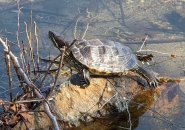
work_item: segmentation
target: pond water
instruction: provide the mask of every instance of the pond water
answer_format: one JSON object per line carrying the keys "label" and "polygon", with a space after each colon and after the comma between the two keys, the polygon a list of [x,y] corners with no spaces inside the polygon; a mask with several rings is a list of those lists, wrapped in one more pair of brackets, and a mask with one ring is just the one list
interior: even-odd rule
{"label": "pond water", "polygon": [[[51,0],[29,0],[31,1],[20,0],[20,30],[19,37],[20,41],[26,41],[25,30],[25,21],[28,25],[30,21],[30,12],[32,9],[32,20],[36,22],[38,27],[39,43],[39,52],[42,57],[48,56],[49,54],[54,55],[59,53],[56,48],[52,45],[48,38],[48,31],[51,30],[64,37],[66,41],[71,41],[74,39],[74,35],[78,38],[82,38],[87,26],[88,29],[85,35],[85,39],[98,38],[116,40],[131,47],[134,51],[139,50],[142,43],[142,39],[148,36],[146,48],[152,50],[164,53],[166,54],[157,53],[153,53],[155,57],[154,58],[150,65],[142,65],[151,68],[162,76],[179,77],[185,76],[185,0],[111,0]],[[164,129],[168,130],[179,129],[184,129],[185,125],[183,124],[185,120],[184,99],[183,100],[185,89],[185,83],[181,82],[179,85],[175,86],[175,90],[172,89],[173,100],[171,106],[167,105],[168,109],[168,112],[158,118],[152,115],[152,112],[148,110],[144,114],[139,117],[139,121],[134,129],[139,130],[153,130]],[[18,12],[16,2],[0,0],[0,35],[9,39],[12,50],[17,54],[18,50],[16,44],[17,16]],[[8,92],[6,86],[8,85],[7,80],[4,64],[2,61],[0,71],[0,80],[1,98],[8,99]],[[18,83],[15,78],[13,87],[16,94],[19,90],[17,89]],[[117,124],[113,129],[122,129],[121,124]],[[3,50],[1,46],[0,50],[1,54],[1,59],[3,62]],[[109,129],[102,126],[102,125],[97,125],[99,129]],[[95,129],[95,127],[83,128],[79,129]],[[165,104],[160,104],[162,109],[163,108],[167,109],[164,105]],[[76,34],[75,31],[75,26],[78,19],[78,26],[76,26]],[[173,54],[176,58],[170,57]],[[165,119],[160,119],[165,117]]]}

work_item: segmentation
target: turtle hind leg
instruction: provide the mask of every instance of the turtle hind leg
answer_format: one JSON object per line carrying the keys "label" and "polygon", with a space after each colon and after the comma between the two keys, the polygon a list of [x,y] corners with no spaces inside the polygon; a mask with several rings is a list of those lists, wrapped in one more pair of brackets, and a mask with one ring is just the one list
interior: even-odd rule
{"label": "turtle hind leg", "polygon": [[88,70],[84,69],[82,71],[82,78],[80,82],[80,86],[84,88],[90,85],[90,75]]}
{"label": "turtle hind leg", "polygon": [[137,69],[136,67],[136,72],[146,79],[150,87],[154,87],[154,88],[158,86],[158,83],[159,81],[156,74],[152,71],[149,70],[145,68],[143,68],[139,66],[138,67]]}

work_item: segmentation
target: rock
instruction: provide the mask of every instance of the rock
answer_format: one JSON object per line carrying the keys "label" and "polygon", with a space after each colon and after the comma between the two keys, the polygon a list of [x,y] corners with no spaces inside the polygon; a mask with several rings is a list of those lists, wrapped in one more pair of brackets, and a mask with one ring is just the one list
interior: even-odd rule
{"label": "rock", "polygon": [[[146,82],[136,75],[131,73],[129,77],[124,77],[120,78],[118,77],[106,79],[104,78],[92,78],[91,85],[86,88],[82,88],[73,84],[78,84],[74,82],[71,77],[71,82],[66,82],[61,85],[60,89],[58,89],[52,97],[52,100],[49,101],[50,106],[52,111],[56,116],[59,123],[62,128],[67,128],[76,127],[80,125],[108,115],[110,115],[122,113],[127,110],[135,117],[139,118],[144,112],[149,109],[155,100],[155,96],[159,96],[160,88],[154,89],[145,89],[140,83],[144,83]],[[28,124],[30,129],[48,129],[52,128],[49,120],[46,114],[42,112],[36,112],[30,120]],[[25,126],[23,123],[19,123],[15,128],[15,130],[19,128],[24,130]],[[43,110],[42,105],[36,110]],[[138,79],[143,82],[138,83]],[[124,117],[128,117],[128,113],[127,115]],[[23,128],[19,127],[22,126]]]}

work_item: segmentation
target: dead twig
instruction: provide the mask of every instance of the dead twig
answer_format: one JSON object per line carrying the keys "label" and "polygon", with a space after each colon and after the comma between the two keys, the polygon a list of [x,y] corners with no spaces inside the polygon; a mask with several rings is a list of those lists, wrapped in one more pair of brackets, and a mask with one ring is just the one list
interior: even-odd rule
{"label": "dead twig", "polygon": [[23,53],[21,49],[21,47],[19,41],[19,37],[20,23],[20,18],[21,8],[19,6],[19,1],[21,0],[17,0],[17,8],[18,12],[17,15],[18,13],[17,18],[17,27],[16,36],[17,44],[19,49],[19,53],[22,65],[24,71],[24,66],[23,57]]}
{"label": "dead twig", "polygon": [[28,74],[29,74],[28,69],[28,65],[25,63],[28,63],[26,56],[27,57],[26,53],[27,55],[27,49],[24,43],[23,42],[22,40],[22,48],[23,56],[23,60],[25,68],[25,70],[27,73]]}
{"label": "dead twig", "polygon": [[32,36],[32,26],[33,28],[32,23],[33,25],[32,16],[32,9],[30,12],[30,28],[29,32],[30,46],[31,46],[30,51],[30,57],[32,65],[33,65],[34,73],[35,74],[36,65],[35,64],[34,54],[33,50],[32,39],[33,41]]}
{"label": "dead twig", "polygon": [[50,69],[53,64],[54,62],[55,64],[55,60],[62,55],[60,54],[54,58],[50,64],[47,70],[47,72],[42,79],[41,83],[40,88],[42,88],[43,83],[45,80],[47,76],[50,71]]}
{"label": "dead twig", "polygon": [[11,66],[11,60],[9,54],[10,50],[8,44],[7,45],[7,41],[6,39],[6,44],[8,47],[8,52],[5,52],[5,60],[6,66],[7,74],[9,81],[9,90],[10,100],[11,102],[13,98],[12,91],[12,79]]}
{"label": "dead twig", "polygon": [[128,119],[130,124],[129,127],[130,125],[129,130],[132,130],[132,123],[131,116],[128,105],[128,104],[126,100],[124,106],[125,104],[126,108],[128,115],[129,118]]}
{"label": "dead twig", "polygon": [[88,22],[84,33],[81,39],[83,40],[85,36],[89,26],[89,24]]}
{"label": "dead twig", "polygon": [[[44,99],[30,99],[32,100],[28,99],[30,100],[23,100],[12,102],[13,101],[8,101],[0,100],[0,106],[5,105],[19,104],[23,104],[27,103],[36,102],[47,101]],[[53,99],[49,99],[47,100],[51,100]]]}
{"label": "dead twig", "polygon": [[[30,11],[30,28],[29,29],[30,29],[28,33],[28,27],[28,26],[26,22],[24,22],[25,24],[25,33],[27,38],[29,49],[29,57],[28,60],[29,58],[28,62],[28,66],[34,65],[33,66],[34,72],[35,70],[35,62],[33,53],[32,40],[32,11]],[[30,71],[30,67],[28,71],[29,73]]]}
{"label": "dead twig", "polygon": [[34,31],[35,29],[34,33],[35,31],[36,44],[36,49],[37,63],[37,70],[39,70],[39,61],[40,63],[39,58],[38,45],[39,44],[38,39],[37,29],[37,25],[35,21],[34,22],[34,28],[35,26]]}
{"label": "dead twig", "polygon": [[74,31],[74,39],[77,39],[76,34],[77,27],[79,19],[79,17],[76,21]]}
{"label": "dead twig", "polygon": [[114,98],[119,94],[117,93],[115,93],[112,97],[107,100],[103,105],[100,105],[102,106],[98,109],[99,111],[104,108],[105,104],[106,105]]}
{"label": "dead twig", "polygon": [[[32,47],[31,48],[30,38],[28,32],[28,27],[26,22],[24,22],[25,26],[25,33],[27,38],[29,49],[29,55],[31,55],[31,52],[30,51]],[[28,65],[28,69],[27,72],[28,70],[28,75],[30,78],[30,58],[26,58],[28,59],[27,67]]]}
{"label": "dead twig", "polygon": [[148,35],[145,36],[147,37],[145,37],[141,46],[139,50],[139,51],[142,50],[144,45],[146,45],[146,40],[147,42]]}
{"label": "dead twig", "polygon": [[[36,102],[47,101],[44,99],[32,99],[30,100],[22,100],[14,102],[16,104],[22,104],[20,103],[24,104],[25,103]],[[48,100],[50,100],[49,98]]]}
{"label": "dead twig", "polygon": [[[4,48],[4,51],[7,52],[8,52],[9,50],[9,54],[10,56],[12,61],[18,72],[22,77],[24,81],[28,86],[29,87],[31,88],[36,96],[41,99],[44,99],[44,97],[32,81],[30,80],[21,67],[17,58],[11,51],[10,52],[7,45],[6,44],[3,40],[4,39],[0,38],[0,42],[1,42]],[[44,109],[46,113],[50,119],[52,123],[54,130],[59,130],[59,127],[55,116],[51,113],[50,108],[47,102],[45,100],[43,103],[45,109]]]}
{"label": "dead twig", "polygon": [[171,54],[157,51],[149,49],[144,49],[146,50],[140,50],[136,52],[152,52],[164,55],[169,55],[167,56],[173,57],[171,56],[176,54]]}
{"label": "dead twig", "polygon": [[[31,48],[30,47],[31,51],[30,49],[31,53],[31,56],[34,56],[33,55],[32,42],[32,9],[30,12],[30,22],[29,35],[30,44]],[[32,58],[33,58],[34,57],[32,57]]]}
{"label": "dead twig", "polygon": [[143,49],[143,46],[146,45],[146,40],[147,42],[148,35],[146,35],[145,39],[144,39],[142,44],[139,50],[135,52],[138,52],[136,53],[143,52],[151,52],[160,54],[165,55],[167,55],[173,58],[177,57],[176,56],[175,54],[166,53],[154,50],[148,49]]}
{"label": "dead twig", "polygon": [[61,53],[60,62],[57,74],[55,78],[54,84],[50,91],[50,92],[47,97],[47,99],[50,97],[56,87],[56,84],[61,70],[62,64],[63,66],[63,61],[66,49],[65,45],[64,48],[60,48]]}

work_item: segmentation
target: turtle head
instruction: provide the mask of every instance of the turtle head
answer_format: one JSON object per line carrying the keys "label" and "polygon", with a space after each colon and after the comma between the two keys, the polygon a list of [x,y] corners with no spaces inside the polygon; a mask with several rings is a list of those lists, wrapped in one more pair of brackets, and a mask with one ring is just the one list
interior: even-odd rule
{"label": "turtle head", "polygon": [[66,41],[64,41],[62,37],[56,35],[54,32],[50,31],[48,33],[49,38],[53,43],[55,47],[59,49],[64,47],[64,46],[68,47],[68,45]]}

